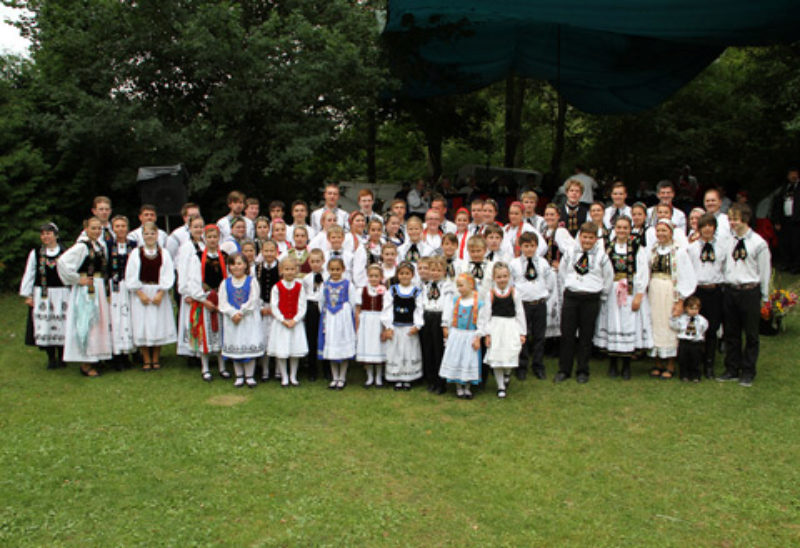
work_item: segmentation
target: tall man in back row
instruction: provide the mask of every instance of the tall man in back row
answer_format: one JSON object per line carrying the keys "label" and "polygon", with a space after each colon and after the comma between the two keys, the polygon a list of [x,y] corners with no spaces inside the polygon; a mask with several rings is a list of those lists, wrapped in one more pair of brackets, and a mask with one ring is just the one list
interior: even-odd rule
{"label": "tall man in back row", "polygon": [[349,230],[348,213],[344,210],[338,207],[340,192],[338,185],[334,183],[329,183],[325,185],[323,197],[324,201],[324,206],[312,212],[311,217],[311,226],[317,234],[322,230],[321,219],[324,212],[329,211],[333,212],[336,216],[336,224],[342,227],[345,231]]}

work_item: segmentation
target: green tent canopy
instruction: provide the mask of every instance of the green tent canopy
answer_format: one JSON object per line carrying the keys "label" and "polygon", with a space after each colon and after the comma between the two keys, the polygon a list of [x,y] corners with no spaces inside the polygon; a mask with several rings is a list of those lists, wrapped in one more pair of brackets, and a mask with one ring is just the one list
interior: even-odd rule
{"label": "green tent canopy", "polygon": [[513,74],[550,81],[576,108],[592,113],[614,113],[638,111],[657,105],[691,80],[730,45],[761,45],[792,42],[800,38],[800,0],[614,0],[507,0],[503,1],[469,0],[390,0],[384,35],[396,74],[404,81],[401,93],[417,98],[474,91]]}

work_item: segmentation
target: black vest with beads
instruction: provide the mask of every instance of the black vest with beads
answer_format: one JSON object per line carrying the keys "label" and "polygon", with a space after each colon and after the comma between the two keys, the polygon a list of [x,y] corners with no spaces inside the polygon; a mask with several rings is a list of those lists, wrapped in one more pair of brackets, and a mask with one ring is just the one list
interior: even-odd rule
{"label": "black vest with beads", "polygon": [[400,295],[396,285],[391,288],[393,300],[393,323],[397,325],[413,325],[413,318],[416,306],[416,298],[419,293],[419,288],[415,287],[410,295],[406,296]]}
{"label": "black vest with beads", "polygon": [[[57,255],[51,257],[45,254],[44,259],[44,279],[47,288],[59,287],[63,287],[64,284],[57,272],[57,259],[64,252],[63,248],[59,246]],[[41,270],[42,252],[42,248],[34,248],[35,256],[36,274],[34,278],[34,287],[42,287],[42,274]]]}
{"label": "black vest with beads", "polygon": [[91,242],[85,241],[84,243],[87,247],[88,251],[87,255],[78,270],[79,273],[85,274],[89,274],[91,269],[92,275],[99,273],[105,275],[105,256],[102,251],[95,250]]}

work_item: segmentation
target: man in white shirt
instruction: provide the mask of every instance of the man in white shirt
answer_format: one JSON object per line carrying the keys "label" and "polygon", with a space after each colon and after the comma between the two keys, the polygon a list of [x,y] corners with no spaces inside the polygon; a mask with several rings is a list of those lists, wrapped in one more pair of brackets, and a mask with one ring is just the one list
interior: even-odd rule
{"label": "man in white shirt", "polygon": [[231,237],[231,221],[238,217],[242,217],[245,222],[245,236],[253,238],[255,234],[255,230],[253,222],[248,218],[242,216],[245,208],[245,196],[242,192],[234,190],[229,193],[227,197],[227,204],[229,211],[228,215],[219,219],[216,223],[219,229],[220,235],[220,242],[223,242]]}
{"label": "man in white shirt", "polygon": [[181,246],[190,239],[189,224],[189,218],[200,215],[200,210],[198,205],[191,202],[186,202],[181,209],[181,214],[184,224],[177,228],[168,236],[167,241],[166,248],[170,253],[174,263],[177,258],[177,254]]}
{"label": "man in white shirt", "polygon": [[[687,225],[685,213],[673,205],[673,201],[675,196],[674,182],[664,179],[657,184],[657,195],[659,199],[659,203],[667,205],[672,208],[672,223],[676,230],[680,228],[685,234]],[[648,208],[647,212],[648,226],[655,226],[658,220],[655,206]]]}
{"label": "man in white shirt", "polygon": [[627,189],[625,185],[622,181],[616,181],[612,186],[611,193],[612,205],[605,209],[603,221],[605,226],[608,230],[612,230],[616,221],[619,217],[625,217],[632,218],[631,209],[626,203],[627,195]]}
{"label": "man in white shirt", "polygon": [[578,237],[579,244],[566,252],[559,265],[559,277],[563,280],[564,292],[561,321],[561,338],[559,364],[559,371],[554,379],[555,383],[563,382],[571,376],[575,356],[577,350],[577,382],[583,384],[589,381],[589,361],[597,316],[600,308],[601,300],[606,300],[613,286],[614,272],[609,257],[598,244],[597,235],[599,228],[595,223],[587,222],[580,226]]}
{"label": "man in white shirt", "polygon": [[[145,223],[150,222],[157,223],[157,211],[155,206],[150,204],[143,204],[140,208],[138,217],[140,222],[140,226],[129,234],[128,238],[136,242],[138,247],[143,247],[145,245],[142,232],[142,227]],[[158,245],[163,248],[166,247],[168,235],[165,231],[158,229]]]}
{"label": "man in white shirt", "polygon": [[414,188],[408,193],[407,197],[408,209],[411,214],[423,218],[425,213],[429,208],[429,193],[425,188],[425,180],[420,178],[417,181]]}
{"label": "man in white shirt", "polygon": [[431,209],[438,211],[440,219],[440,226],[443,233],[456,233],[457,229],[456,224],[446,218],[447,210],[447,200],[442,194],[434,194],[431,201]]}
{"label": "man in white shirt", "polygon": [[380,215],[374,212],[373,208],[374,204],[374,194],[372,190],[364,188],[359,191],[358,198],[358,204],[361,212],[365,218],[365,235],[367,232],[369,224],[373,219],[383,223],[383,217]]}
{"label": "man in white shirt", "polygon": [[[740,385],[747,387],[751,386],[756,374],[756,364],[759,352],[759,330],[761,305],[769,300],[769,284],[771,273],[771,257],[769,247],[763,238],[747,226],[753,212],[747,204],[733,204],[729,210],[728,215],[733,237],[731,254],[726,260],[724,270],[726,286],[723,304],[723,317],[725,348],[725,373],[716,379],[721,381],[738,380]],[[742,335],[743,331],[745,339],[744,353],[742,351]]]}
{"label": "man in white shirt", "polygon": [[730,259],[731,247],[730,248],[731,237],[723,235],[717,227],[717,219],[712,215],[707,213],[700,217],[698,224],[699,238],[688,246],[687,251],[695,272],[697,280],[695,295],[700,299],[702,314],[708,321],[709,327],[705,340],[704,369],[706,377],[710,379],[714,378],[714,365],[717,346],[717,332],[722,320],[723,300],[724,268],[726,261]]}
{"label": "man in white shirt", "polygon": [[728,236],[730,232],[730,227],[727,215],[721,211],[722,201],[722,192],[717,188],[709,188],[704,195],[704,207],[707,213],[714,215],[717,221],[717,229],[718,233]]}
{"label": "man in white shirt", "polygon": [[336,216],[336,224],[342,227],[345,231],[349,230],[348,213],[344,210],[338,207],[338,203],[340,196],[339,187],[333,183],[328,183],[325,187],[323,196],[324,200],[324,206],[311,213],[311,226],[317,234],[322,230],[321,221],[321,217],[324,211],[332,211]]}
{"label": "man in white shirt", "polygon": [[575,173],[566,179],[557,193],[566,195],[568,184],[571,180],[579,180],[583,186],[583,193],[580,198],[579,202],[587,206],[591,205],[594,201],[594,191],[599,188],[599,185],[595,179],[586,173],[584,167],[578,164],[575,168]]}

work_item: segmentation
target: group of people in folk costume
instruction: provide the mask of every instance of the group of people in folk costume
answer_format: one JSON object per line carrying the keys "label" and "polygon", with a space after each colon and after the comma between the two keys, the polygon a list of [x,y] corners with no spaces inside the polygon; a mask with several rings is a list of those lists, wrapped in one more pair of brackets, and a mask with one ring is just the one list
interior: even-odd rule
{"label": "group of people in folk costume", "polygon": [[[530,369],[538,379],[545,379],[545,342],[560,339],[557,383],[571,377],[577,356],[576,381],[587,382],[593,346],[609,355],[609,376],[631,379],[631,359],[649,353],[654,359],[650,376],[695,381],[713,377],[718,331],[723,323],[726,343],[725,369],[717,380],[738,379],[744,387],[752,384],[756,371],[760,302],[767,297],[771,254],[765,241],[749,228],[750,208],[736,203],[728,212],[694,210],[688,219],[672,207],[669,189],[659,189],[660,204],[648,210],[642,203],[627,205],[625,184],[614,183],[611,206],[581,204],[582,182],[568,181],[564,206],[549,204],[537,214],[537,195],[529,190],[508,208],[508,224],[497,222],[498,206],[493,200],[474,200],[448,220],[445,198],[434,195],[424,217],[406,216],[406,202],[396,198],[383,217],[372,210],[374,197],[370,189],[359,192],[359,209],[348,214],[338,207],[339,188],[326,185],[323,205],[309,216],[307,203],[299,200],[290,205],[291,224],[281,201],[269,203],[269,216],[259,216],[259,201],[233,191],[228,198],[229,213],[214,223],[205,223],[196,204],[183,206],[184,224],[168,235],[155,226],[155,206],[141,206],[138,229],[131,230],[126,216],[112,216],[110,199],[98,197],[75,245],[64,250],[53,222],[41,226],[41,245],[30,252],[19,292],[31,308],[28,342],[47,350],[49,368],[77,361],[84,376],[98,377],[100,361],[127,368],[130,354],[139,349],[142,370],[161,369],[161,347],[177,342],[177,354],[199,363],[203,380],[235,377],[234,386],[253,386],[274,374],[284,386],[297,386],[301,359],[311,380],[324,373],[332,390],[345,388],[350,361],[364,365],[367,387],[389,383],[397,390],[409,390],[420,378],[433,392],[444,393],[454,383],[458,397],[471,399],[474,385],[483,384],[491,368],[500,398],[507,397],[512,372],[521,381]],[[171,296],[179,306],[176,324]]]}

